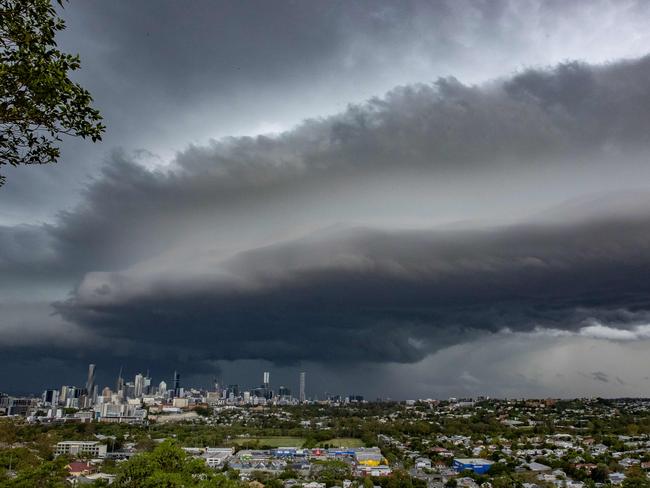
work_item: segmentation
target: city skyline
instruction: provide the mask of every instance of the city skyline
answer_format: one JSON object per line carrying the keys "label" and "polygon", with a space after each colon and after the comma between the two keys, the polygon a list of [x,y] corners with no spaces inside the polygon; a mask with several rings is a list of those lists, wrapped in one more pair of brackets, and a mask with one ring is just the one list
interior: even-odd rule
{"label": "city skyline", "polygon": [[[379,401],[400,402],[425,401],[471,401],[485,399],[503,400],[514,399],[544,399],[541,397],[493,397],[481,394],[464,397],[451,396],[447,397],[432,395],[425,397],[416,397],[392,398],[388,397],[368,398],[355,392],[324,392],[307,395],[306,384],[306,372],[299,371],[296,390],[285,385],[292,383],[274,384],[270,382],[271,371],[263,371],[261,383],[246,383],[215,378],[211,385],[182,384],[180,371],[175,370],[168,378],[172,388],[168,389],[165,375],[155,379],[148,370],[144,375],[141,371],[128,375],[121,366],[117,378],[115,391],[107,384],[101,389],[101,396],[111,399],[111,395],[119,394],[122,402],[132,399],[141,399],[148,396],[169,399],[185,397],[193,392],[211,393],[218,392],[224,400],[234,400],[239,405],[245,404],[254,398],[264,398],[266,389],[272,394],[266,400],[276,400],[286,396],[295,403],[327,401],[345,402],[363,401],[370,402]],[[60,387],[46,388],[42,393],[34,392],[20,392],[17,399],[24,393],[28,399],[40,397],[46,402],[54,403],[66,398],[83,398],[84,404],[75,404],[75,408],[86,409],[95,406],[98,400],[98,384],[94,384],[96,365],[91,363],[88,367],[88,379],[83,388],[71,383],[62,383]],[[582,397],[565,397],[558,400],[572,400]],[[3,394],[11,394],[16,392],[0,391]],[[88,391],[94,391],[94,395],[89,395]],[[583,397],[587,398],[601,398],[599,397]],[[550,400],[555,398],[545,397]],[[160,382],[156,385],[158,378]]]}
{"label": "city skyline", "polygon": [[489,395],[495,397],[650,396],[650,216],[650,3],[641,1],[578,0],[574,2],[481,0],[306,2],[108,2],[90,0],[57,7],[67,27],[56,36],[60,50],[80,54],[81,68],[73,73],[103,115],[107,133],[100,144],[64,138],[59,164],[9,167],[0,194],[0,392],[39,392],[60,382],[90,389],[116,386],[141,371],[137,390],[145,390],[145,372],[164,372],[167,390],[179,390],[179,383],[210,386],[218,378],[239,383],[284,385],[300,396],[300,372],[307,372],[307,395],[327,391],[397,398]]}
{"label": "city skyline", "polygon": [[[306,372],[295,373],[299,376],[294,385],[290,383],[282,383],[273,384],[270,380],[271,371],[263,371],[261,383],[237,381],[236,377],[229,379],[215,376],[211,385],[200,385],[191,384],[186,387],[205,389],[210,392],[210,386],[222,389],[229,385],[241,386],[242,390],[250,390],[262,387],[280,389],[286,388],[286,384],[290,385],[289,391],[300,392],[299,398],[304,400],[303,395],[306,391]],[[137,396],[141,396],[145,387],[152,386],[155,378],[147,368],[146,373],[138,369],[131,372],[120,366],[115,382],[106,381],[102,388],[111,388],[111,384],[115,385],[115,391],[119,391],[129,382],[129,378],[133,379],[131,383]],[[88,367],[88,373],[85,388],[85,392],[92,392],[103,385],[96,383],[97,364],[91,363]],[[171,390],[175,391],[182,387],[181,372],[175,369],[172,374],[159,376],[160,381],[172,385]],[[74,382],[62,382],[63,387],[73,387],[79,389]],[[109,377],[110,372],[104,371],[102,377]],[[38,393],[34,391],[21,393]]]}

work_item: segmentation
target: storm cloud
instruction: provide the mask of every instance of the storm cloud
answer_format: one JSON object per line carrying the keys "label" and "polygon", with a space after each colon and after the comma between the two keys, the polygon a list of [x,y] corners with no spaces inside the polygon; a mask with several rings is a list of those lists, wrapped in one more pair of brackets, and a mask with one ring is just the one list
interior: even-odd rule
{"label": "storm cloud", "polygon": [[442,79],[432,84],[402,87],[331,117],[309,120],[282,135],[220,139],[206,146],[192,146],[177,155],[169,169],[150,170],[126,153],[116,151],[100,176],[86,188],[84,200],[76,209],[62,213],[56,223],[47,229],[55,250],[68,266],[80,273],[94,269],[112,269],[126,267],[175,247],[194,245],[225,255],[341,222],[362,222],[381,225],[429,225],[468,219],[487,220],[522,218],[580,194],[616,190],[619,186],[638,185],[641,177],[650,176],[644,155],[650,142],[648,134],[650,97],[650,57],[601,66],[571,62],[546,70],[529,70],[508,79],[477,86],[465,85],[454,79]]}
{"label": "storm cloud", "polygon": [[[286,369],[309,363],[326,377],[342,365],[408,372],[439,361],[480,341],[532,341],[570,344],[587,357],[580,344],[605,343],[617,354],[650,340],[650,247],[650,60],[631,39],[612,44],[610,29],[599,30],[593,41],[603,48],[595,55],[584,50],[584,35],[570,41],[553,22],[571,12],[579,29],[605,24],[598,9],[533,2],[530,16],[509,2],[482,3],[414,2],[403,10],[382,4],[281,4],[281,8],[201,4],[194,10],[169,4],[147,16],[142,6],[92,3],[68,14],[69,28],[98,30],[86,50],[104,60],[83,73],[109,104],[108,115],[118,129],[104,157],[73,159],[68,168],[88,167],[52,191],[61,202],[55,213],[39,210],[33,220],[12,224],[57,181],[21,180],[6,194],[6,224],[0,227],[1,352],[21,368],[35,368],[29,358],[40,357],[43,364],[102,362],[116,369],[119,363],[204,374],[230,363],[263,364]],[[230,125],[215,106],[246,107],[262,126],[283,103],[291,106],[266,135],[244,135],[243,121],[234,116]],[[633,388],[629,372],[591,365],[589,378],[609,388]],[[626,9],[602,10],[631,32],[639,30],[646,7],[631,2]],[[452,375],[466,390],[491,387],[472,361]],[[525,391],[556,391],[540,378],[507,376]],[[346,97],[320,107],[324,85],[340,87]],[[518,39],[517,64],[507,65],[505,46]],[[542,56],[561,40],[566,40],[568,56]],[[369,79],[363,90],[390,88],[386,93],[353,91],[354,80]],[[199,11],[205,14],[188,38],[183,34]],[[547,33],[548,42],[535,43],[529,32]],[[243,42],[237,22],[256,34]],[[128,88],[150,84],[148,94]],[[255,87],[277,94],[257,97]],[[405,78],[398,71],[408,65],[414,68]],[[447,52],[450,64],[433,60]],[[486,56],[481,63],[470,47]],[[187,56],[194,45],[201,55]],[[371,82],[373,72],[386,75]]]}
{"label": "storm cloud", "polygon": [[[134,341],[160,345],[166,352],[188,348],[198,356],[213,359],[263,359],[277,362],[334,361],[416,362],[440,348],[506,329],[514,331],[534,331],[537,327],[577,331],[588,337],[608,339],[632,339],[642,330],[629,328],[648,322],[650,219],[617,220],[562,225],[532,224],[480,230],[404,231],[381,231],[359,228],[335,231],[241,253],[200,274],[141,276],[136,273],[88,273],[72,300],[58,306],[62,315],[110,337],[128,337]],[[607,327],[592,325],[595,320],[606,323]]]}

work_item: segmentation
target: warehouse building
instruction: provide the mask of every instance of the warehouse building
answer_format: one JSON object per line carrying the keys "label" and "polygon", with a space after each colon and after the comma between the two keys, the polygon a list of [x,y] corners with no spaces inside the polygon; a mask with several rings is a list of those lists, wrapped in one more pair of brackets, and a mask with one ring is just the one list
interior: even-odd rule
{"label": "warehouse building", "polygon": [[462,472],[466,470],[470,470],[477,474],[484,474],[488,472],[493,463],[493,462],[485,459],[479,458],[457,458],[453,460],[452,466],[458,473]]}

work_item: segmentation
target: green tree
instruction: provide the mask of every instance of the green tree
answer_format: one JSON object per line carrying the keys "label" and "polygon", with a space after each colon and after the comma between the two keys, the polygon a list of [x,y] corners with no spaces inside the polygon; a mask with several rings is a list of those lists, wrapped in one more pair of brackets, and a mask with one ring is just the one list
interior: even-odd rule
{"label": "green tree", "polygon": [[650,488],[650,481],[644,471],[637,467],[633,467],[626,473],[626,477],[623,481],[622,486],[624,488]]}
{"label": "green tree", "polygon": [[[63,53],[57,49],[55,35],[65,28],[65,23],[58,15],[50,0],[0,0],[0,165],[41,164],[56,162],[61,154],[57,144],[63,135],[78,136],[96,141],[100,140],[105,129],[99,111],[91,107],[92,98],[89,92],[69,78],[69,73],[80,68],[80,56]],[[4,183],[5,177],[0,174],[0,186]],[[56,0],[59,5],[63,6],[63,0]]]}
{"label": "green tree", "polygon": [[328,487],[340,484],[343,480],[352,477],[352,472],[350,466],[345,462],[341,460],[328,460],[318,462],[316,466],[317,475],[316,476],[318,480],[325,483],[327,487]]}
{"label": "green tree", "polygon": [[202,460],[189,457],[185,452],[172,441],[165,441],[156,447],[152,452],[140,454],[132,458],[121,466],[113,486],[121,488],[200,487],[239,488],[239,482],[230,479],[222,473],[218,473],[208,468]]}
{"label": "green tree", "polygon": [[593,481],[599,483],[604,483],[607,481],[609,472],[607,465],[599,463],[596,468],[592,469],[590,476]]}
{"label": "green tree", "polygon": [[68,474],[66,467],[68,460],[64,457],[60,457],[55,460],[43,462],[32,468],[25,469],[18,472],[15,478],[4,481],[0,481],[0,488],[60,488],[67,486],[65,479]]}

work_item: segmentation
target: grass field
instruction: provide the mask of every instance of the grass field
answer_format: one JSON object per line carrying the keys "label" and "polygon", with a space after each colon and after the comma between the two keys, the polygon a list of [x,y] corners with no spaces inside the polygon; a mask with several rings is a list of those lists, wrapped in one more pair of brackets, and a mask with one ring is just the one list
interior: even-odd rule
{"label": "grass field", "polygon": [[257,442],[259,446],[282,447],[300,447],[305,443],[305,438],[301,437],[248,437],[246,438],[235,438],[230,440],[231,445],[232,444],[242,445]]}
{"label": "grass field", "polygon": [[[270,436],[268,437],[252,437],[236,438],[229,440],[230,444],[242,445],[255,443],[259,446],[280,447],[302,447],[306,439],[302,437],[279,437]],[[363,443],[360,439],[354,438],[335,438],[319,443],[319,447],[326,445],[334,447],[363,447]]]}
{"label": "grass field", "polygon": [[363,447],[364,445],[361,439],[353,438],[335,438],[323,442],[318,445],[322,446],[327,444],[334,447],[344,447],[348,448],[359,447]]}

